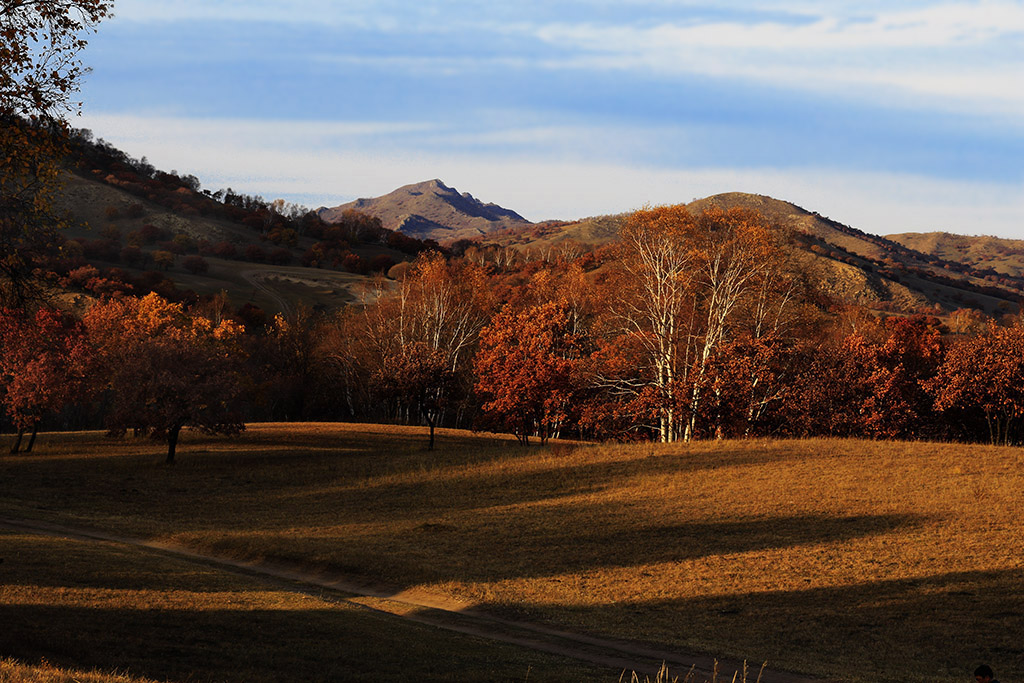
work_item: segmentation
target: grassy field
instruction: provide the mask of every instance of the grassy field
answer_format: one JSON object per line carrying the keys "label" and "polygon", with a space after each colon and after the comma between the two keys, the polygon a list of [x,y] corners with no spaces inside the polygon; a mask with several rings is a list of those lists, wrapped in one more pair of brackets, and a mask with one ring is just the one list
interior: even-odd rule
{"label": "grassy field", "polygon": [[0,553],[4,558],[0,600],[0,681],[131,683],[154,681],[235,681],[277,683],[284,681],[451,681],[474,680],[503,681],[600,681],[614,679],[615,673],[565,659],[413,623],[330,598],[330,594],[311,595],[194,562],[114,544],[77,541],[0,531]]}
{"label": "grassy field", "polygon": [[[99,434],[41,435],[37,455],[0,458],[0,516],[39,519],[168,541],[235,558],[280,560],[402,588],[419,587],[464,598],[490,611],[606,635],[632,638],[850,681],[963,681],[981,660],[990,663],[1003,681],[1024,678],[1024,538],[1020,514],[1024,507],[1024,450],[945,444],[844,441],[758,441],[665,445],[520,448],[511,440],[442,431],[437,452],[425,452],[422,430],[358,425],[254,425],[239,439],[185,438],[176,467],[163,467],[161,446],[144,440],[110,441]],[[43,611],[84,615],[92,597],[75,598],[66,550],[40,548],[32,552],[49,583],[33,584],[30,574],[0,594],[0,609],[29,621]],[[38,604],[25,605],[17,587],[55,586]],[[101,557],[81,561],[101,584],[109,580]],[[156,576],[122,587],[133,591],[164,590]],[[2,537],[0,555],[12,556],[9,547],[26,539]],[[79,668],[119,665],[74,659]],[[206,603],[177,609],[188,616]],[[0,567],[9,585],[10,559]],[[251,607],[284,619],[274,608]],[[302,617],[325,610],[303,608]],[[143,666],[132,673],[155,675]]]}

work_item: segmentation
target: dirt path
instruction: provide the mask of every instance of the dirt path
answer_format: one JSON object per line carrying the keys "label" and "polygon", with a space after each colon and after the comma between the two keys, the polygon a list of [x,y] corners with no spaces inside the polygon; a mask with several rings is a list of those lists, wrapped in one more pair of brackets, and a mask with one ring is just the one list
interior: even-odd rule
{"label": "dirt path", "polygon": [[270,297],[279,307],[281,312],[287,316],[292,311],[290,302],[285,298],[275,289],[264,282],[267,275],[266,271],[256,270],[241,270],[238,274],[247,282],[255,288]]}
{"label": "dirt path", "polygon": [[[653,675],[664,661],[674,674],[684,674],[693,666],[697,673],[710,677],[716,661],[708,656],[661,650],[643,643],[599,637],[559,630],[533,623],[508,619],[489,614],[451,597],[418,589],[394,590],[354,582],[344,577],[311,572],[300,567],[261,562],[243,562],[196,552],[178,545],[119,536],[86,529],[79,529],[33,520],[0,518],[0,528],[23,533],[61,537],[83,541],[115,543],[145,549],[218,567],[230,571],[271,581],[282,588],[338,602],[344,602],[430,626],[520,646],[619,670]],[[821,679],[765,669],[760,683],[824,683]],[[717,665],[725,680],[731,680],[733,671],[742,670],[742,662],[722,661]],[[756,665],[748,678],[749,683],[758,679]],[[333,595],[324,594],[324,589],[338,592]]]}

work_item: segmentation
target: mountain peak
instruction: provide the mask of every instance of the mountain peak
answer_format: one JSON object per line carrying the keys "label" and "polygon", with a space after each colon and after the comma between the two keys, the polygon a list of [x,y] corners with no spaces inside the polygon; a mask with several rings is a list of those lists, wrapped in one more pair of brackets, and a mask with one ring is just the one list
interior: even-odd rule
{"label": "mountain peak", "polygon": [[440,242],[452,242],[460,239],[480,236],[497,230],[531,224],[527,220],[514,211],[492,203],[483,203],[467,192],[462,193],[437,178],[400,187],[386,195],[374,198],[362,198],[336,207],[320,209],[319,213],[325,221],[336,220],[345,210],[354,209],[379,218],[384,227],[423,239],[434,239]]}

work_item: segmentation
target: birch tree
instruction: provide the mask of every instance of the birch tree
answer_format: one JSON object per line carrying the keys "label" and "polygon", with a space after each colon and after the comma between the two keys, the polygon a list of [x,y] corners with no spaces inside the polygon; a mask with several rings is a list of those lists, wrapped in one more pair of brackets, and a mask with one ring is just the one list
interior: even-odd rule
{"label": "birch tree", "polygon": [[598,377],[598,382],[615,395],[653,401],[658,439],[664,442],[694,438],[709,364],[714,354],[728,341],[739,314],[760,310],[755,303],[778,257],[760,214],[739,209],[728,210],[712,209],[694,217],[684,205],[645,208],[630,215],[622,228],[619,273],[609,294],[610,308],[618,333],[633,338],[628,345],[640,349],[639,372],[629,377]]}

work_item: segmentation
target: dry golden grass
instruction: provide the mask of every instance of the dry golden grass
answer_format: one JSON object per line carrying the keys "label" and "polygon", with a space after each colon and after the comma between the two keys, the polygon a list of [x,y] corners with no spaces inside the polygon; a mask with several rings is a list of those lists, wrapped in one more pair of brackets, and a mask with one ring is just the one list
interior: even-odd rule
{"label": "dry golden grass", "polygon": [[[619,678],[620,683],[697,683],[698,675],[694,667],[681,677],[672,673],[667,665],[663,664],[656,674],[653,682],[649,676],[643,676],[642,681],[640,675],[632,671],[627,679],[625,672]],[[762,665],[756,672],[751,670],[745,661],[742,668],[730,675],[720,673],[718,664],[716,660],[710,679],[707,679],[707,683],[760,683],[762,679],[766,665]],[[756,673],[757,678],[750,682],[750,677]]]}
{"label": "dry golden grass", "polygon": [[0,660],[0,683],[151,683],[150,679],[144,679],[113,673],[105,673],[97,671],[87,672],[56,667],[44,662],[34,665],[21,664],[11,659]]}
{"label": "dry golden grass", "polygon": [[1024,677],[1024,542],[1019,515],[1024,508],[1024,450],[961,445],[828,440],[735,442],[665,445],[520,448],[508,440],[443,432],[436,453],[424,451],[422,430],[352,425],[255,425],[237,441],[191,437],[182,447],[179,466],[163,467],[159,445],[143,441],[109,441],[96,434],[42,435],[37,456],[0,459],[0,514],[31,517],[172,541],[238,558],[286,560],[403,587],[418,586],[459,596],[496,611],[605,634],[640,639],[852,681],[957,681],[984,660],[1005,680]]}
{"label": "dry golden grass", "polygon": [[289,590],[288,586],[241,576],[210,566],[116,544],[77,541],[0,531],[0,553],[4,558],[0,605],[0,655],[17,659],[0,662],[0,681],[123,683],[145,683],[150,680],[267,682],[333,680],[456,681],[469,679],[513,681],[532,680],[607,680],[611,674],[576,662],[411,623],[329,598],[334,594],[309,595]]}

